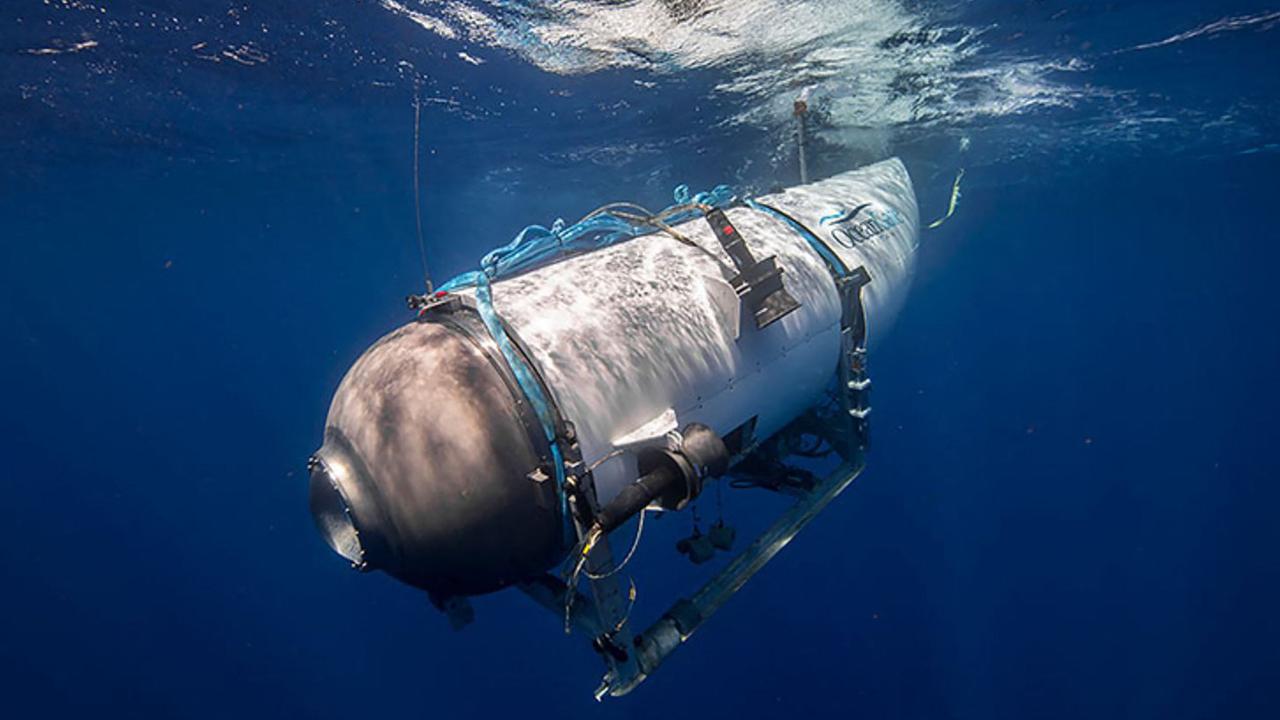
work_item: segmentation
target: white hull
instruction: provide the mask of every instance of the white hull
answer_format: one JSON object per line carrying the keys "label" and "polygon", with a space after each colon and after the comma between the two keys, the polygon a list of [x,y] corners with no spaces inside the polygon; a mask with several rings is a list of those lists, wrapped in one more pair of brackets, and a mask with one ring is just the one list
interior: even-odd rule
{"label": "white hull", "polygon": [[[584,459],[589,465],[608,457],[594,472],[599,502],[605,503],[636,477],[633,454],[613,451],[663,439],[666,432],[699,421],[723,435],[756,416],[756,437],[771,435],[818,401],[835,374],[840,352],[841,304],[831,273],[811,245],[785,221],[754,208],[735,208],[726,213],[756,258],[776,255],[786,289],[801,307],[765,329],[757,330],[749,314],[739,317],[739,304],[718,262],[660,232],[568,259],[493,285],[494,308],[525,344],[562,414],[576,427]],[[917,204],[909,176],[901,162],[893,159],[755,200],[781,210],[814,232],[849,269],[865,267],[872,281],[862,289],[869,343],[881,337],[902,304],[912,274],[919,227]],[[697,218],[674,229],[731,263],[705,221]]]}

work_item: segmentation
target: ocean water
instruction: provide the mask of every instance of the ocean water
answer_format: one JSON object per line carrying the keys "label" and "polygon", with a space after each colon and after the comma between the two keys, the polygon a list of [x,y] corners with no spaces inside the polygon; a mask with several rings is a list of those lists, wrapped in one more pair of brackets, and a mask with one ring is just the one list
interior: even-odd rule
{"label": "ocean water", "polygon": [[[904,2],[888,0],[376,1],[290,3],[13,0],[0,9],[0,439],[0,684],[5,718],[534,717],[1273,718],[1280,714],[1280,471],[1277,196],[1280,178],[1280,5],[1264,2]],[[515,591],[476,599],[476,623],[455,633],[418,591],[349,568],[318,539],[307,509],[305,460],[318,446],[327,405],[342,374],[371,341],[412,317],[402,300],[422,284],[414,224],[414,107],[420,108],[421,197],[427,260],[437,282],[466,269],[528,224],[573,218],[611,199],[665,206],[675,184],[759,191],[798,182],[792,100],[805,92],[812,107],[808,161],[816,178],[897,154],[911,170],[925,220],[944,214],[956,172],[965,171],[956,215],[922,236],[915,284],[894,329],[870,355],[876,389],[870,466],[854,485],[634,694],[598,704],[590,697],[604,668],[583,639]],[[637,612],[656,612],[700,575],[670,548],[690,521],[664,517],[636,555]],[[721,513],[748,529],[767,514],[767,502],[735,492],[699,503],[704,522]]]}

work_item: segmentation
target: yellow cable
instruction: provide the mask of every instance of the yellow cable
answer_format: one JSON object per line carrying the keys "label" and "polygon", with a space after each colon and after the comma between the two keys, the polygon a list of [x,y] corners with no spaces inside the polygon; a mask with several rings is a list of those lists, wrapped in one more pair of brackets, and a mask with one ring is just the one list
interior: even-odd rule
{"label": "yellow cable", "polygon": [[598,526],[593,526],[589,532],[584,542],[581,554],[584,558],[588,556],[603,533]]}
{"label": "yellow cable", "polygon": [[948,210],[944,216],[934,221],[926,227],[929,229],[934,229],[940,226],[953,215],[957,207],[961,195],[960,188],[961,180],[964,175],[964,169],[961,167],[954,181],[951,194]]}

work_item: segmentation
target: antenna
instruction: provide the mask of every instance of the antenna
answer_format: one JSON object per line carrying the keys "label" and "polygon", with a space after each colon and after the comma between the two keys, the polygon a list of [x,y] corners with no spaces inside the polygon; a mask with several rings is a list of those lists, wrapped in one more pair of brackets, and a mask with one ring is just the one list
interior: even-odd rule
{"label": "antenna", "polygon": [[806,86],[794,102],[794,115],[797,121],[798,154],[800,177],[801,184],[809,183],[806,152],[806,119],[808,112],[808,99],[810,88]]}
{"label": "antenna", "polygon": [[421,110],[420,91],[421,81],[415,72],[414,81],[414,91],[413,156],[413,189],[417,242],[420,255],[425,286],[427,295],[431,295],[434,289],[427,263],[422,221],[421,201],[420,144]]}

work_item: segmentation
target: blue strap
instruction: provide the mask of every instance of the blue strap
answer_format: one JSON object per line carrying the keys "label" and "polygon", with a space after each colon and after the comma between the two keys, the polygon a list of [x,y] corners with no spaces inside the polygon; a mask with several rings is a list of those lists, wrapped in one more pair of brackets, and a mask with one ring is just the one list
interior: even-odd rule
{"label": "blue strap", "polygon": [[[522,230],[512,241],[487,253],[481,260],[481,271],[491,280],[501,279],[533,270],[565,255],[581,253],[609,246],[621,241],[654,232],[654,226],[647,224],[637,224],[609,212],[605,212],[570,225],[559,219],[550,226],[531,225]],[[697,206],[727,207],[734,198],[734,191],[728,185],[719,185],[709,191],[692,194],[687,185],[679,185],[673,192],[674,204],[659,213],[667,224],[673,225],[701,216],[702,212]],[[475,285],[463,281],[463,275],[441,286],[444,291]]]}
{"label": "blue strap", "polygon": [[481,271],[472,271],[458,276],[449,281],[443,288],[448,291],[474,286],[475,291],[476,309],[486,328],[493,338],[525,397],[533,408],[549,444],[557,491],[567,540],[571,541],[572,524],[569,519],[567,498],[565,490],[565,471],[563,459],[557,438],[555,413],[531,367],[515,348],[500,317],[493,306],[491,288],[488,275]]}
{"label": "blue strap", "polygon": [[833,253],[829,247],[806,227],[778,209],[751,199],[744,200],[747,206],[772,216],[784,222],[802,237],[819,255],[829,267],[831,271],[838,279],[846,276],[849,272],[843,262]]}
{"label": "blue strap", "polygon": [[[442,285],[439,290],[446,293],[474,287],[477,312],[497,345],[524,395],[536,413],[550,447],[554,468],[555,479],[567,540],[572,540],[572,524],[568,511],[565,470],[561,449],[557,441],[556,414],[533,370],[514,346],[493,305],[490,281],[530,271],[562,256],[606,247],[622,240],[654,232],[650,225],[637,225],[607,212],[568,226],[560,219],[549,228],[539,225],[528,226],[509,243],[491,251],[482,258],[480,270],[460,274]],[[679,185],[673,193],[675,204],[662,212],[668,224],[676,224],[701,215],[701,211],[694,205],[727,206],[735,195],[730,186],[720,185],[711,190],[692,195],[687,185]],[[691,206],[678,212],[671,212],[686,205]]]}

